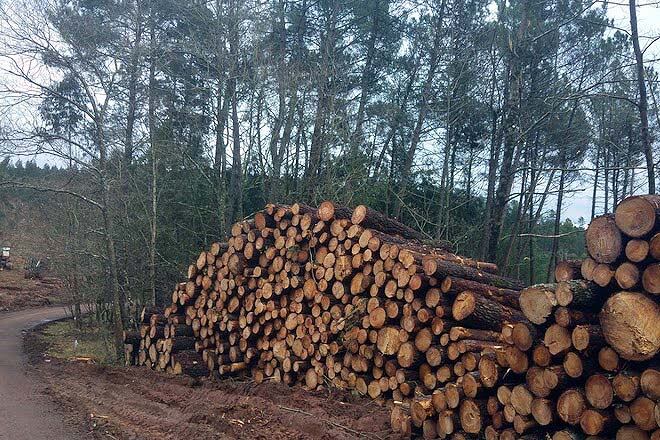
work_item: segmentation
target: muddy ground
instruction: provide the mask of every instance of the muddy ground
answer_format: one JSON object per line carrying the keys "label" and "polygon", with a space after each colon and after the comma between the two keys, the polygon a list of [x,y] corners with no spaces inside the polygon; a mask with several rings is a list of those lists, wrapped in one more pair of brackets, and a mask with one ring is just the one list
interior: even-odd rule
{"label": "muddy ground", "polygon": [[47,346],[40,334],[43,330],[38,328],[26,336],[25,347],[30,356],[32,373],[42,378],[49,394],[83,425],[81,429],[93,438],[144,439],[356,439],[394,439],[389,429],[389,411],[370,400],[341,391],[309,392],[299,386],[291,387],[274,383],[255,384],[248,380],[203,381],[198,382],[182,377],[174,377],[139,367],[117,367],[81,362],[74,362],[44,357]]}

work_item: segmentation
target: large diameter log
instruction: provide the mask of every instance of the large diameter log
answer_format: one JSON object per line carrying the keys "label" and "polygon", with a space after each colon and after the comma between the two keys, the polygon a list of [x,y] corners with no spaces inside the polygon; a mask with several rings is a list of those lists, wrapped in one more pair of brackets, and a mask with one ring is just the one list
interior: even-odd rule
{"label": "large diameter log", "polygon": [[650,359],[657,354],[660,348],[660,308],[654,301],[643,294],[634,292],[619,292],[607,300],[599,316],[604,337],[610,346],[624,359],[635,361],[642,361]]}
{"label": "large diameter log", "polygon": [[640,195],[626,198],[618,205],[615,211],[615,216],[616,224],[620,230],[628,236],[636,238],[641,237],[653,231],[656,225],[660,225],[660,195]]}
{"label": "large diameter log", "polygon": [[620,231],[615,222],[613,214],[608,214],[593,219],[589,225],[585,233],[585,237],[588,253],[597,263],[613,263],[619,258],[623,250],[623,239]]}

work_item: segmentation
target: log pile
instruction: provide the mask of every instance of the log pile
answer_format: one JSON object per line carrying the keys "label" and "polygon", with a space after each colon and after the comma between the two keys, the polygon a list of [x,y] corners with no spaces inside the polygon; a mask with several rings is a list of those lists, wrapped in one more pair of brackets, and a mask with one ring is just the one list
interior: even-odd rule
{"label": "log pile", "polygon": [[[195,376],[249,374],[257,383],[269,380],[301,385],[312,390],[330,386],[351,389],[392,406],[391,428],[402,435],[429,438],[548,438],[580,438],[581,431],[603,435],[622,431],[623,438],[648,438],[660,417],[657,406],[659,374],[654,368],[658,342],[647,338],[658,326],[657,315],[651,325],[638,325],[646,312],[657,313],[656,301],[639,292],[616,294],[611,285],[602,287],[582,275],[589,263],[572,261],[557,265],[557,283],[526,288],[523,283],[497,274],[496,265],[454,255],[449,243],[427,241],[424,235],[363,205],[352,210],[324,201],[318,209],[303,205],[268,205],[251,220],[234,224],[227,244],[215,243],[188,268],[187,280],[174,287],[171,304],[162,311],[145,309],[139,334],[126,334],[127,360],[165,372]],[[636,250],[634,263],[642,275],[654,262],[652,233],[659,229],[655,222],[648,231],[636,224],[637,240],[648,242],[647,257],[639,259],[640,251]],[[622,257],[611,258],[615,250],[590,250],[590,262],[623,265]],[[624,348],[645,359],[633,364],[624,362]],[[618,234],[621,250],[630,244],[627,232]]]}
{"label": "log pile", "polygon": [[[660,309],[658,305],[660,226],[660,196],[631,196],[620,203],[614,213],[595,218],[588,227],[585,235],[588,257],[581,261],[569,261],[558,263],[555,272],[556,283],[535,285],[522,290],[520,297],[521,311],[534,325],[536,337],[529,349],[521,349],[529,360],[529,365],[520,381],[498,393],[499,403],[512,406],[514,429],[519,434],[543,432],[553,434],[555,438],[581,438],[594,435],[600,438],[637,439],[660,438],[660,407],[658,400],[660,389],[658,355],[660,347]],[[512,403],[515,389],[525,396],[525,408]]]}

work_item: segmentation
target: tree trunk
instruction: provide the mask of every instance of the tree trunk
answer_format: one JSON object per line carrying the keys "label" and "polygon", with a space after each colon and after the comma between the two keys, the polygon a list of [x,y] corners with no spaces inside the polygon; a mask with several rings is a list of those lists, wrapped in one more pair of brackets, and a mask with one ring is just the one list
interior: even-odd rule
{"label": "tree trunk", "polygon": [[648,110],[646,86],[644,75],[643,55],[640,46],[637,26],[636,5],[635,0],[630,0],[629,4],[632,39],[636,63],[636,68],[639,96],[639,100],[638,107],[640,116],[642,145],[645,155],[647,168],[648,190],[649,194],[655,194],[655,177],[652,146],[649,133],[648,118]]}
{"label": "tree trunk", "polygon": [[150,296],[150,304],[155,305],[157,300],[156,293],[156,257],[157,227],[158,199],[157,201],[157,157],[155,133],[156,132],[155,109],[156,105],[155,100],[156,87],[155,72],[155,31],[152,17],[150,25],[150,52],[148,114],[149,136],[151,159],[151,210],[150,233],[149,266]]}
{"label": "tree trunk", "polygon": [[436,22],[434,31],[435,35],[433,45],[430,54],[429,69],[422,89],[417,118],[411,137],[410,145],[406,152],[405,158],[401,173],[401,181],[397,192],[398,196],[394,199],[393,216],[399,220],[401,211],[401,200],[405,195],[406,189],[414,159],[415,153],[420,140],[423,127],[428,109],[428,102],[430,98],[432,87],[439,63],[440,50],[440,46],[442,42],[442,28],[446,4],[446,0],[442,0],[437,13]]}

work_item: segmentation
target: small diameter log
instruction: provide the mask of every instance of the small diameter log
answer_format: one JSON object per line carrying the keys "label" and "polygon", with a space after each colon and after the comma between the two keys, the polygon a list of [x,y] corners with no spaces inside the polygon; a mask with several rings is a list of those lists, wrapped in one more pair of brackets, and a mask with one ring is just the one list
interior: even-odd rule
{"label": "small diameter log", "polygon": [[352,214],[351,210],[349,208],[340,206],[331,201],[323,201],[319,206],[318,211],[318,215],[319,219],[323,221],[328,222],[334,219],[350,219]]}
{"label": "small diameter log", "polygon": [[609,430],[615,422],[613,415],[608,412],[592,409],[587,409],[582,414],[580,418],[580,426],[583,432],[589,435],[597,435]]}
{"label": "small diameter log", "polygon": [[650,440],[649,434],[645,431],[636,426],[632,425],[625,425],[620,427],[617,431],[615,440]]}
{"label": "small diameter log", "polygon": [[557,412],[560,418],[565,422],[571,425],[579,424],[581,415],[587,408],[585,399],[583,393],[576,389],[571,389],[563,392],[559,397],[557,401]]}
{"label": "small diameter log", "polygon": [[605,346],[600,349],[598,353],[598,362],[601,368],[606,371],[613,372],[619,370],[619,356],[617,352],[609,346]]}
{"label": "small diameter log", "polygon": [[387,234],[400,236],[404,238],[422,241],[428,238],[422,233],[396,220],[392,219],[381,213],[364,205],[358,205],[353,211],[351,217],[351,223],[380,231]]}
{"label": "small diameter log", "polygon": [[393,355],[397,353],[401,344],[400,335],[400,330],[394,327],[385,327],[378,330],[377,336],[377,340],[376,344],[381,353],[385,355]]}
{"label": "small diameter log", "polygon": [[660,232],[657,232],[649,241],[649,255],[656,260],[660,260]]}
{"label": "small diameter log", "polygon": [[582,278],[581,269],[582,264],[582,260],[563,260],[558,263],[555,267],[555,271],[554,273],[556,282],[567,281]]}
{"label": "small diameter log", "polygon": [[528,322],[524,315],[519,311],[490,300],[476,294],[470,291],[465,291],[457,296],[452,307],[452,315],[455,320],[464,322],[470,326],[474,326],[478,328],[490,330],[499,331],[505,323]]}
{"label": "small diameter log", "polygon": [[163,313],[163,309],[159,307],[155,306],[147,306],[142,309],[140,316],[140,322],[145,323],[150,323],[151,316],[154,315],[160,315]]}
{"label": "small diameter log", "polygon": [[614,215],[608,214],[594,218],[589,225],[585,233],[585,240],[589,254],[597,263],[613,263],[619,258],[623,250],[623,240],[621,232],[615,222]]}
{"label": "small diameter log", "polygon": [[630,410],[631,416],[635,424],[640,428],[646,431],[652,430],[658,427],[655,417],[655,402],[646,397],[642,396],[634,400],[630,405]]}
{"label": "small diameter log", "polygon": [[580,377],[584,371],[584,365],[582,361],[582,358],[575,353],[571,351],[569,351],[564,358],[562,365],[568,376],[574,378],[574,379]]}
{"label": "small diameter log", "polygon": [[625,262],[618,266],[615,272],[615,278],[620,288],[626,290],[631,289],[639,283],[640,279],[640,273],[638,267],[634,264],[630,262]]}
{"label": "small diameter log", "polygon": [[521,281],[482,271],[478,269],[442,260],[436,260],[434,265],[436,270],[429,274],[430,271],[425,271],[426,275],[431,276],[435,275],[437,278],[450,276],[478,282],[500,288],[515,290],[519,290],[525,287],[525,284]]}
{"label": "small diameter log", "polygon": [[644,271],[642,277],[642,284],[646,292],[656,295],[660,295],[660,263],[653,263],[648,266]]}
{"label": "small diameter log", "polygon": [[135,346],[139,346],[141,338],[140,333],[136,331],[124,331],[123,334],[123,342],[126,344],[130,344]]}
{"label": "small diameter log", "polygon": [[565,428],[555,432],[552,436],[552,440],[583,440],[584,436],[582,432],[576,429],[572,428]]}
{"label": "small diameter log", "polygon": [[619,292],[607,300],[600,314],[600,321],[603,334],[608,344],[622,357],[627,360],[638,361],[648,360],[655,356],[660,348],[660,308],[656,302],[641,293],[631,292]]}
{"label": "small diameter log", "polygon": [[518,290],[500,288],[478,282],[455,277],[447,276],[442,282],[440,286],[443,293],[452,293],[456,294],[468,290],[499,303],[516,309],[520,309],[519,299],[520,293]]}
{"label": "small diameter log", "polygon": [[580,351],[586,350],[588,348],[599,348],[603,346],[605,342],[600,326],[596,325],[578,325],[573,330],[571,336],[573,346]]}
{"label": "small diameter log", "polygon": [[552,355],[556,355],[568,351],[571,347],[572,343],[571,336],[571,332],[565,328],[556,324],[552,324],[546,331],[544,337],[544,344]]}
{"label": "small diameter log", "polygon": [[654,368],[647,368],[641,375],[640,380],[640,384],[642,391],[647,397],[656,401],[660,401],[660,371]]}
{"label": "small diameter log", "polygon": [[609,264],[600,263],[595,267],[593,274],[593,280],[598,286],[602,287],[606,287],[610,285],[614,281],[615,272]]}
{"label": "small diameter log", "polygon": [[612,387],[615,395],[624,402],[630,402],[638,396],[640,389],[640,377],[636,375],[623,372],[621,372],[612,379]]}
{"label": "small diameter log", "polygon": [[581,274],[583,279],[588,280],[593,280],[593,272],[598,264],[597,262],[590,257],[586,257],[582,262],[581,267]]}
{"label": "small diameter log", "polygon": [[525,416],[530,415],[532,410],[532,404],[534,397],[525,385],[517,385],[512,389],[511,398],[511,404],[517,412],[515,413]]}
{"label": "small diameter log", "polygon": [[627,259],[632,262],[637,263],[641,262],[645,260],[649,254],[650,250],[650,245],[649,241],[638,239],[631,239],[626,245],[625,250],[625,254]]}
{"label": "small diameter log", "polygon": [[411,419],[413,424],[418,427],[422,427],[424,422],[435,414],[435,409],[432,400],[430,396],[424,396],[417,398],[411,403],[410,407],[410,411]]}
{"label": "small diameter log", "polygon": [[555,289],[555,293],[558,305],[568,307],[579,310],[599,310],[606,297],[602,288],[591,282],[580,280],[575,280],[558,283]]}
{"label": "small diameter log", "polygon": [[531,412],[534,419],[538,424],[542,426],[546,426],[552,423],[554,418],[554,406],[552,401],[548,399],[544,398],[535,398],[532,402],[531,408]]}
{"label": "small diameter log", "polygon": [[585,384],[585,395],[589,403],[595,408],[600,409],[604,409],[608,407],[612,404],[614,393],[612,385],[609,379],[604,374],[592,374],[587,380]]}
{"label": "small diameter log", "polygon": [[524,315],[533,323],[539,325],[544,324],[552,314],[553,310],[558,304],[555,292],[557,284],[538,284],[526,288],[521,291],[519,300],[521,309]]}
{"label": "small diameter log", "polygon": [[480,407],[473,399],[463,399],[460,405],[459,414],[461,426],[465,432],[472,434],[478,434],[482,428],[482,416]]}
{"label": "small diameter log", "polygon": [[644,236],[653,231],[656,226],[660,224],[660,195],[641,195],[639,196],[632,196],[625,199],[618,205],[615,211],[615,217],[616,225],[622,232],[631,237],[636,238]]}

